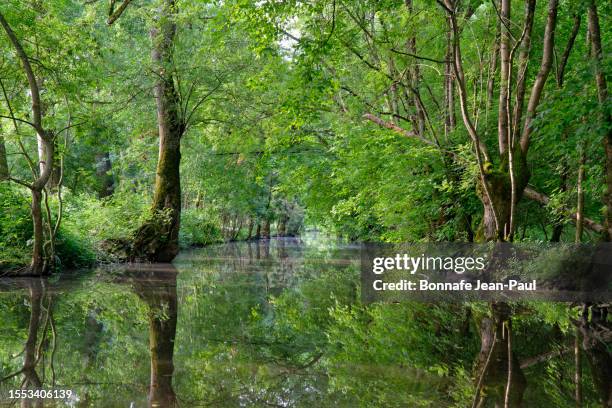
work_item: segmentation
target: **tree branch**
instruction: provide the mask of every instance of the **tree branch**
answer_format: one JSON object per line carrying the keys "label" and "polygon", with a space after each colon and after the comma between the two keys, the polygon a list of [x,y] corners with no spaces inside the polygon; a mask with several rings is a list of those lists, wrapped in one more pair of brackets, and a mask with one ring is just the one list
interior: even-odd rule
{"label": "tree branch", "polygon": [[10,116],[0,115],[0,118],[9,119],[10,119],[15,122],[15,121],[23,123],[32,126],[36,131],[36,125],[29,121],[12,116]]}
{"label": "tree branch", "polygon": [[18,56],[22,63],[29,85],[31,92],[33,121],[31,124],[37,131],[40,137],[44,139],[48,137],[45,133],[42,127],[42,116],[41,109],[40,94],[36,78],[30,63],[29,59],[14,32],[2,14],[0,12],[0,22],[9,39],[16,51]]}
{"label": "tree branch", "polygon": [[438,147],[435,143],[429,140],[424,138],[416,133],[402,128],[391,122],[386,121],[370,113],[365,113],[362,117],[372,122],[377,124],[382,127],[386,128],[408,138],[414,138],[419,140],[425,143],[433,146]]}
{"label": "tree branch", "polygon": [[543,89],[552,65],[554,49],[555,33],[559,0],[549,0],[547,21],[545,29],[542,60],[539,71],[534,82],[527,108],[527,113],[520,142],[523,153],[527,153],[529,146],[532,129],[532,122],[535,116],[537,108],[539,104]]}
{"label": "tree branch", "polygon": [[[526,187],[523,193],[523,196],[544,205],[548,205],[550,201],[550,198],[544,194],[537,191],[530,187]],[[602,225],[591,219],[583,217],[584,227],[585,227],[597,233],[601,233],[605,231],[605,229]],[[569,216],[575,222],[577,218],[577,213],[573,213]]]}
{"label": "tree branch", "polygon": [[437,63],[444,64],[448,63],[450,61],[436,59],[434,58],[426,57],[412,53],[398,50],[394,48],[391,48],[390,51],[398,54],[408,56],[419,60],[423,60]]}
{"label": "tree branch", "polygon": [[[113,13],[113,8],[110,9],[110,14],[107,20],[107,25],[112,25],[123,13],[132,0],[124,0],[122,4]],[[111,4],[114,4],[114,0],[113,3]]]}
{"label": "tree branch", "polygon": [[557,83],[559,87],[562,87],[563,85],[565,70],[567,63],[581,25],[581,15],[577,13],[574,16],[574,24],[569,38],[563,53],[560,60],[560,63],[557,69]]}

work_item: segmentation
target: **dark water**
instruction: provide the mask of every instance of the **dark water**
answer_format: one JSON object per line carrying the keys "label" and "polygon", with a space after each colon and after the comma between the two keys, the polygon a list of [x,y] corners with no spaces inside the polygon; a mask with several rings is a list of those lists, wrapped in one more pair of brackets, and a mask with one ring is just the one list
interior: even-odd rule
{"label": "dark water", "polygon": [[[334,320],[350,319],[351,307],[359,302],[359,247],[320,237],[217,245],[182,253],[173,265],[139,266],[98,269],[50,279],[13,279],[0,281],[0,406],[143,407],[147,406],[222,407],[255,406],[349,406],[364,405],[356,391],[389,378],[399,379],[391,387],[402,387],[402,393],[428,395],[433,380],[419,370],[376,363],[354,353],[345,355],[341,344],[334,346],[335,331],[352,329],[332,327]],[[41,401],[11,398],[17,389],[39,389],[64,393],[63,397]]]}

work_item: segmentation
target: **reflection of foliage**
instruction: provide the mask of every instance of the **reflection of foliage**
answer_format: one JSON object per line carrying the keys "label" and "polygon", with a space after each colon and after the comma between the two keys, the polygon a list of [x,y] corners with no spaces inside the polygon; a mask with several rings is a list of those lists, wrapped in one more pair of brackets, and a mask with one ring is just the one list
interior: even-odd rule
{"label": "reflection of foliage", "polygon": [[[186,254],[178,260],[178,319],[174,361],[175,369],[174,387],[180,401],[186,405],[207,404],[220,407],[277,405],[296,406],[351,406],[374,407],[403,406],[465,406],[473,399],[472,363],[479,350],[479,337],[474,323],[491,311],[485,303],[451,304],[404,303],[363,305],[359,300],[359,275],[356,265],[331,262],[355,258],[355,248],[335,249],[329,245],[301,246],[288,241],[281,245],[273,241],[271,248],[259,248],[260,258],[256,257],[258,243],[217,246]],[[58,347],[55,358],[58,386],[72,388],[90,406],[110,405],[123,406],[129,401],[144,404],[149,384],[148,314],[165,321],[169,318],[167,303],[151,308],[135,294],[121,273],[113,273],[115,284],[89,275],[86,279],[53,284],[61,290],[54,295],[53,312],[58,335]],[[569,352],[574,330],[568,316],[577,317],[577,312],[561,303],[532,302],[513,305],[514,346],[520,360],[560,350],[560,354],[524,369],[530,385],[525,398],[530,406],[571,406],[573,355]],[[0,375],[13,372],[22,364],[17,356],[23,347],[30,309],[22,293],[1,294]],[[588,369],[583,374],[585,405],[597,400]],[[18,386],[19,378],[0,385],[0,399],[6,395],[5,390]]]}

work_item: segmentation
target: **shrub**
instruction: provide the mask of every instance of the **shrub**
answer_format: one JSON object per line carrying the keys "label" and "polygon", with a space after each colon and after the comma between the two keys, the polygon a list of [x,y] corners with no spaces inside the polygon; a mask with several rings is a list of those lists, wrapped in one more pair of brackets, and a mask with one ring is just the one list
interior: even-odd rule
{"label": "shrub", "polygon": [[[91,250],[99,260],[107,260],[108,255],[104,244],[110,242],[128,241],[136,226],[143,222],[148,213],[149,204],[143,196],[132,192],[116,192],[113,196],[102,200],[89,194],[67,195],[65,217],[62,226],[64,245],[71,250],[79,251],[85,248],[91,248]],[[86,259],[90,254],[82,254]]]}
{"label": "shrub", "polygon": [[202,211],[197,209],[186,209],[182,212],[181,219],[181,225],[179,237],[181,247],[202,246],[214,243],[223,242],[223,236],[221,231]]}
{"label": "shrub", "polygon": [[0,269],[6,269],[15,266],[27,264],[29,257],[28,243],[32,236],[33,229],[30,214],[29,199],[26,191],[8,183],[0,183]]}

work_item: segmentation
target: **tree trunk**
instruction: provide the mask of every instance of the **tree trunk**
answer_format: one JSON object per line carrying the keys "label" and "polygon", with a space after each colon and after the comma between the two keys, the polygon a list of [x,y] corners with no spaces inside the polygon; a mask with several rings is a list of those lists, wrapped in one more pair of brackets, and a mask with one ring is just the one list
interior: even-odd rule
{"label": "tree trunk", "polygon": [[180,114],[179,99],[174,80],[173,69],[173,51],[176,29],[174,18],[176,14],[176,6],[174,0],[165,0],[161,8],[158,21],[159,26],[151,29],[150,34],[153,46],[151,55],[156,74],[155,95],[159,133],[159,154],[157,166],[154,197],[150,219],[136,232],[130,260],[142,260],[152,262],[170,262],[178,254],[179,248],[178,241],[181,209],[180,164],[181,155],[180,143],[184,128]]}
{"label": "tree trunk", "polygon": [[32,193],[31,214],[33,222],[33,241],[32,256],[30,272],[34,275],[42,275],[45,271],[45,259],[43,251],[44,230],[41,206],[42,208],[42,195],[41,191],[35,190],[33,188]]}
{"label": "tree trunk", "polygon": [[254,222],[253,218],[249,217],[248,225],[248,229],[247,240],[251,240],[253,232],[254,226]]}
{"label": "tree trunk", "polygon": [[265,239],[269,239],[270,237],[270,224],[271,224],[269,219],[266,219],[264,222],[263,229],[262,227],[261,234],[261,238]]}
{"label": "tree trunk", "polygon": [[43,113],[38,82],[31,65],[30,60],[17,37],[3,15],[0,12],[0,23],[14,48],[20,60],[30,88],[31,108],[31,126],[36,130],[40,163],[39,171],[30,187],[32,195],[32,203],[31,207],[34,233],[33,240],[33,253],[31,267],[28,273],[39,275],[50,270],[54,260],[54,253],[43,254],[44,234],[41,206],[42,198],[42,192],[49,180],[54,163],[54,134],[43,127]]}
{"label": "tree trunk", "polygon": [[112,167],[109,152],[104,153],[96,154],[95,159],[96,172],[96,176],[98,180],[98,198],[104,198],[109,196],[114,193],[114,179],[111,173]]}
{"label": "tree trunk", "polygon": [[577,186],[577,200],[576,221],[575,242],[579,244],[582,240],[582,236],[584,227],[584,195],[583,186],[585,175],[585,164],[586,158],[584,152],[582,152],[580,162],[578,173]]}
{"label": "tree trunk", "polygon": [[[491,52],[491,58],[489,64],[485,108],[485,114],[487,118],[492,106],[493,101],[494,97],[494,90],[500,47],[501,27],[501,23],[498,21],[496,25],[496,33]],[[485,136],[487,133],[487,126],[485,126]],[[499,0],[494,1],[499,2]]]}
{"label": "tree trunk", "polygon": [[606,77],[602,66],[603,60],[603,53],[599,20],[596,4],[594,0],[590,0],[588,8],[588,29],[591,41],[591,53],[595,63],[595,77],[598,93],[598,98],[600,103],[604,108],[603,118],[604,124],[607,124],[607,132],[604,136],[603,142],[606,156],[605,166],[606,182],[606,192],[604,198],[604,204],[606,207],[606,240],[612,240],[612,128],[610,125],[612,118],[609,109],[605,109],[608,101],[608,93]]}
{"label": "tree trunk", "polygon": [[[485,407],[493,404],[497,407],[503,407],[507,399],[507,407],[517,407],[521,406],[523,396],[527,383],[519,362],[515,354],[508,351],[509,336],[505,332],[505,324],[510,320],[510,311],[506,303],[493,303],[492,308],[492,318],[484,317],[480,325],[481,349],[477,360],[476,369],[477,392],[474,406]],[[510,379],[507,377],[510,372]]]}
{"label": "tree trunk", "polygon": [[456,124],[455,99],[454,76],[452,65],[453,55],[452,31],[450,27],[450,22],[447,32],[447,47],[445,57],[446,59],[444,81],[445,103],[445,133],[447,136],[454,131]]}
{"label": "tree trunk", "polygon": [[0,127],[0,181],[8,179],[10,175],[8,164],[7,155],[4,138],[2,134],[1,135],[2,130]]}
{"label": "tree trunk", "polygon": [[[482,181],[478,187],[478,194],[483,205],[483,217],[481,226],[476,237],[476,241],[493,241],[504,240],[508,233],[507,229],[510,224],[510,219],[512,196],[512,187],[509,175],[509,165],[506,154],[506,159],[502,158],[502,162],[499,168],[493,168],[491,164],[490,169],[486,171],[485,178],[490,196],[485,192],[482,186]],[[513,150],[514,162],[513,162],[516,193],[514,199],[516,205],[519,202],[523,192],[528,183],[530,176],[527,165],[526,159],[517,143]],[[495,221],[496,215],[499,225],[499,230]]]}
{"label": "tree trunk", "polygon": [[[49,179],[46,187],[47,187],[48,191],[54,193],[58,192],[59,186],[62,180],[61,158],[58,155],[59,151],[56,145],[54,145],[54,154],[57,156],[52,159],[51,165],[51,171]],[[57,141],[55,139],[54,143]]]}
{"label": "tree trunk", "polygon": [[[42,311],[41,307],[43,296],[41,281],[33,279],[28,282],[31,309],[28,327],[28,334],[24,350],[24,361],[23,365],[24,383],[26,389],[42,389],[42,383],[36,369],[37,359],[36,350],[38,343],[38,334],[40,326]],[[21,407],[30,407],[32,401],[28,399],[23,399]],[[36,398],[35,403],[35,407],[42,407],[42,400]]]}
{"label": "tree trunk", "polygon": [[[412,94],[411,105],[415,107],[416,113],[413,122],[414,129],[418,135],[423,136],[425,132],[425,113],[420,102],[420,90],[419,92],[421,74],[420,74],[419,65],[415,64],[409,68],[409,78]],[[406,47],[407,47],[407,51],[415,55],[417,54],[416,36],[412,35],[408,40]],[[410,14],[414,14],[413,0],[405,0],[405,4]]]}
{"label": "tree trunk", "polygon": [[501,156],[506,154],[508,147],[508,112],[509,108],[508,103],[508,84],[511,78],[512,73],[510,57],[511,49],[509,28],[511,24],[510,18],[511,6],[511,0],[501,0],[501,8],[500,12],[501,26],[500,55],[500,85],[498,115],[498,140],[499,152]]}
{"label": "tree trunk", "polygon": [[176,287],[176,270],[172,267],[170,272],[153,271],[152,275],[138,281],[136,285],[137,294],[148,306],[150,356],[151,371],[148,403],[148,407],[174,407],[178,405],[172,382],[174,371],[173,359],[177,325],[178,311],[178,303]]}
{"label": "tree trunk", "polygon": [[281,216],[277,226],[277,235],[281,237],[283,237],[287,235],[287,230],[286,226],[287,224],[287,220],[288,220],[286,216]]}

